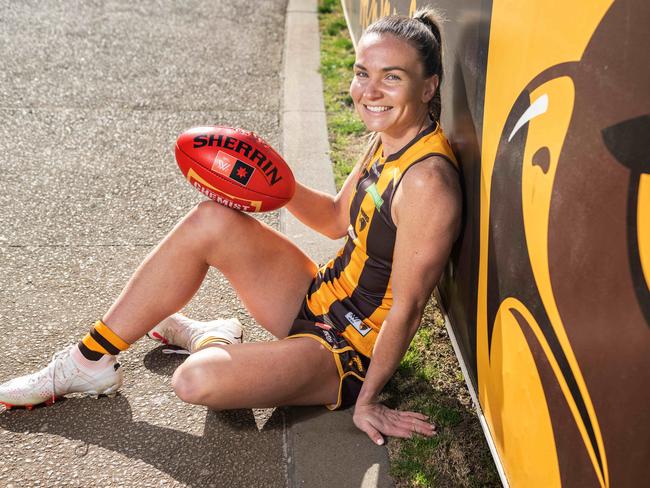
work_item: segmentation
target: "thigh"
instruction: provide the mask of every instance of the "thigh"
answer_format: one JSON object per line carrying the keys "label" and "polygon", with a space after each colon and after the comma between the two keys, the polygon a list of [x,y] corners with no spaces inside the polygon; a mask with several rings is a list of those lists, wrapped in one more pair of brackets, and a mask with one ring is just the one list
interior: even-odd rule
{"label": "thigh", "polygon": [[302,304],[310,283],[317,271],[317,264],[284,235],[247,214],[226,208],[212,202],[205,202],[202,221],[206,225],[219,221],[212,241],[213,245],[207,254],[208,263],[218,268],[230,282],[244,305],[258,323],[279,338],[285,337]]}
{"label": "thigh", "polygon": [[172,383],[178,396],[189,403],[202,404],[214,409],[261,408],[289,405],[322,405],[336,403],[339,389],[339,374],[332,353],[316,341],[308,338],[297,338],[288,340],[209,347],[192,354],[175,372]]}

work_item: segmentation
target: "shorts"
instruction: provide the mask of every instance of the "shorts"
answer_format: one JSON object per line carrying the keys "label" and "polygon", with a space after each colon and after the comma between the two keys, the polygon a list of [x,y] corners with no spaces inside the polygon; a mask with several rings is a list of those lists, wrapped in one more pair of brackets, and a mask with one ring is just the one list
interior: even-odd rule
{"label": "shorts", "polygon": [[305,319],[304,315],[300,314],[294,322],[286,339],[301,337],[308,337],[318,341],[332,353],[336,364],[340,379],[337,403],[325,406],[329,409],[334,410],[354,405],[361,389],[367,369],[370,364],[370,359],[354,350],[336,329],[326,324]]}

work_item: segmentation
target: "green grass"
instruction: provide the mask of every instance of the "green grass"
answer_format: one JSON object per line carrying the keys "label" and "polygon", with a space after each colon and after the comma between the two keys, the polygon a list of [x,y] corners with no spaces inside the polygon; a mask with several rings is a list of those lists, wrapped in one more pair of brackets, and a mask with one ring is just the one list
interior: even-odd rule
{"label": "green grass", "polygon": [[365,127],[356,115],[352,100],[349,94],[349,87],[352,77],[352,69],[355,59],[354,47],[348,33],[347,26],[338,1],[319,1],[319,18],[321,34],[321,60],[320,71],[324,85],[324,95],[328,126],[332,161],[337,189],[340,189],[347,176],[352,169],[365,143],[363,136],[366,132]]}
{"label": "green grass", "polygon": [[[389,407],[424,412],[436,423],[438,434],[434,438],[390,439],[387,445],[391,463],[391,473],[398,488],[411,487],[485,487],[500,486],[500,482],[456,358],[446,332],[441,312],[432,298],[425,311],[423,322],[396,373],[384,390],[382,398]],[[321,74],[323,79],[331,157],[337,186],[339,190],[365,146],[365,128],[355,113],[349,90],[355,56],[339,0],[319,0],[319,19],[321,34]]]}
{"label": "green grass", "polygon": [[443,317],[433,297],[426,308],[421,326],[394,376],[385,388],[382,398],[386,404],[393,408],[423,412],[436,424],[438,433],[434,438],[391,439],[387,445],[391,462],[391,472],[398,487],[443,487],[452,486],[483,487],[500,486],[499,479],[485,439],[472,405],[471,399],[447,334]]}

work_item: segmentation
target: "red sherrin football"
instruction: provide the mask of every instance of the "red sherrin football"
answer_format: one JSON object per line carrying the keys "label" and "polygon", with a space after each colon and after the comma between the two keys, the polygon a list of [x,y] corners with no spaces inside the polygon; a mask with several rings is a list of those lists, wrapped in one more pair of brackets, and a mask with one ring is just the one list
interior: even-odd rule
{"label": "red sherrin football", "polygon": [[178,165],[190,184],[212,200],[232,208],[249,212],[258,212],[269,211],[282,207],[292,198],[295,188],[295,182],[292,172],[281,156],[269,145],[254,133],[242,129],[219,126],[208,126],[189,129],[180,135],[176,143],[175,154]]}

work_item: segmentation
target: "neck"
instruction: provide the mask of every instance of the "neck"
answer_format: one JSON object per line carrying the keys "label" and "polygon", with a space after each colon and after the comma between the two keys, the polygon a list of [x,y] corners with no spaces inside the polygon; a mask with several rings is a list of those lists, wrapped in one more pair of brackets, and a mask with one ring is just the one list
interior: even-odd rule
{"label": "neck", "polygon": [[383,156],[388,157],[397,152],[420,133],[424,129],[434,123],[427,112],[416,124],[414,124],[404,131],[400,131],[399,135],[393,135],[387,132],[381,132],[379,134],[383,148]]}

